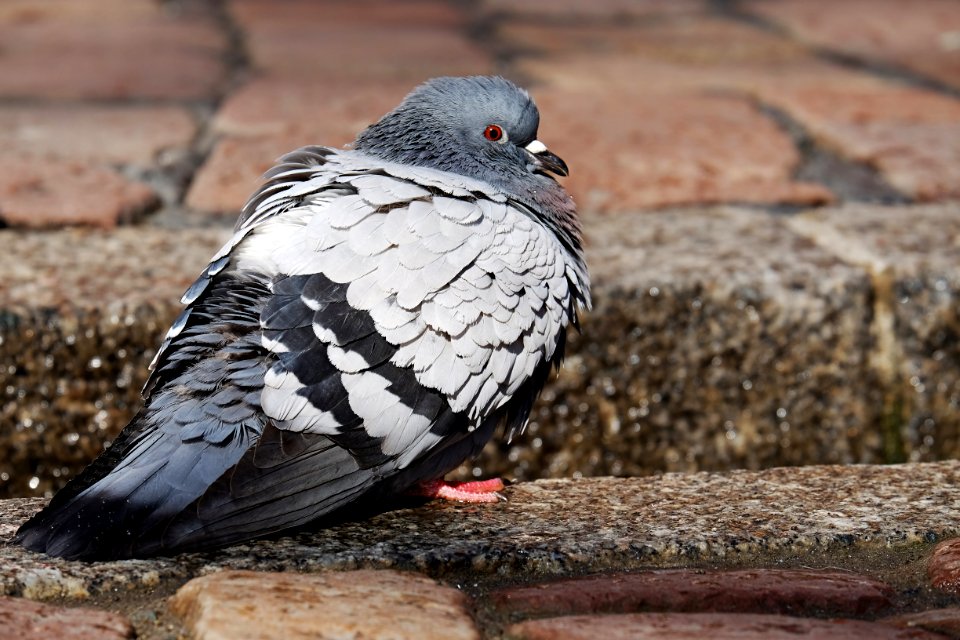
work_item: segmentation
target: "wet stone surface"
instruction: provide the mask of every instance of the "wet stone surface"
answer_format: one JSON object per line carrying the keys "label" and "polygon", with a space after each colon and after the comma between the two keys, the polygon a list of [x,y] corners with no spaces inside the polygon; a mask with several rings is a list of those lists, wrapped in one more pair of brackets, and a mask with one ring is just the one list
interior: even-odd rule
{"label": "wet stone surface", "polygon": [[573,616],[530,621],[516,624],[507,630],[507,637],[513,640],[593,640],[599,637],[615,640],[642,640],[714,638],[720,640],[794,640],[798,638],[816,638],[826,640],[873,638],[878,640],[935,639],[944,637],[920,630],[904,629],[858,620],[824,620],[774,615],[706,613],[680,614],[651,613],[602,616]]}
{"label": "wet stone surface", "polygon": [[[752,472],[669,474],[659,477],[619,479],[546,480],[507,487],[505,502],[493,505],[460,505],[437,502],[401,508],[290,537],[239,545],[208,554],[185,554],[178,557],[90,564],[52,559],[11,546],[0,547],[0,593],[38,598],[82,598],[127,592],[159,584],[181,584],[189,578],[222,569],[312,572],[327,569],[388,568],[419,571],[446,580],[542,580],[590,572],[676,566],[685,562],[743,561],[770,552],[780,554],[836,550],[913,548],[960,533],[960,516],[955,509],[960,461],[896,466],[848,466],[789,468]],[[0,539],[11,537],[17,527],[44,503],[36,498],[0,501]]]}
{"label": "wet stone surface", "polygon": [[953,638],[960,637],[960,608],[956,607],[935,609],[885,618],[880,621],[886,624],[907,629],[923,629],[933,632],[944,634]]}
{"label": "wet stone surface", "polygon": [[893,589],[887,585],[858,575],[832,571],[766,569],[762,570],[708,571],[677,569],[625,574],[602,575],[505,589],[491,594],[494,605],[500,610],[538,617],[542,616],[643,611],[736,612],[862,616],[884,610],[892,604]]}
{"label": "wet stone surface", "polygon": [[936,588],[960,594],[960,538],[942,542],[936,546],[929,560],[927,569],[931,585]]}
{"label": "wet stone surface", "polygon": [[42,494],[57,488],[83,468],[125,424],[140,405],[140,393],[150,359],[180,307],[178,298],[229,234],[220,230],[182,232],[124,229],[109,233],[75,230],[41,235],[5,231],[4,251],[0,251],[0,362],[0,425],[0,452],[0,496]]}

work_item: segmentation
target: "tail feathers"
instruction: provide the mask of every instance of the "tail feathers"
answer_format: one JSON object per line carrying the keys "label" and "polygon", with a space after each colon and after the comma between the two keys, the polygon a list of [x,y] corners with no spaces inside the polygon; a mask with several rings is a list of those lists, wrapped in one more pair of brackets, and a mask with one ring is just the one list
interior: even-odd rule
{"label": "tail feathers", "polygon": [[304,525],[360,498],[377,482],[380,474],[370,469],[362,469],[351,454],[324,436],[287,432],[268,425],[260,441],[230,471],[225,474],[199,499],[173,519],[159,542],[164,549],[198,550],[218,547]]}
{"label": "tail feathers", "polygon": [[362,497],[391,469],[362,469],[350,452],[324,436],[283,431],[268,423],[260,439],[235,437],[224,446],[202,442],[184,442],[176,435],[157,430],[131,447],[126,458],[106,476],[58,506],[51,505],[21,527],[14,541],[29,549],[68,559],[101,560],[148,556],[214,548],[295,527],[301,526]]}
{"label": "tail feathers", "polygon": [[251,445],[256,430],[240,428],[235,437],[222,445],[213,445],[204,441],[184,443],[178,433],[157,429],[139,437],[126,453],[126,457],[103,477],[74,495],[53,502],[21,527],[14,541],[29,549],[68,559],[107,559],[137,556],[137,548],[198,497],[219,477],[236,462]]}

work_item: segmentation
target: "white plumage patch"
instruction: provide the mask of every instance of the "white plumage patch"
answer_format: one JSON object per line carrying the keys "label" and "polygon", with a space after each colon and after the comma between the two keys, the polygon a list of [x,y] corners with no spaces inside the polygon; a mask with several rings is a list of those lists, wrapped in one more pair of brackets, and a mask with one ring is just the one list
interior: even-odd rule
{"label": "white plumage patch", "polygon": [[[290,276],[317,273],[346,286],[346,300],[352,309],[368,313],[377,332],[397,349],[390,359],[391,365],[412,371],[418,383],[443,394],[453,412],[467,412],[474,426],[508,401],[539,366],[549,360],[568,321],[572,285],[585,290],[586,276],[579,264],[547,230],[484,183],[428,169],[380,163],[380,173],[366,176],[354,157],[337,156],[317,170],[334,172],[316,183],[324,185],[351,185],[357,192],[345,193],[341,187],[311,195],[303,182],[296,187],[304,202],[262,222],[237,248],[243,264]],[[361,418],[367,435],[381,439],[384,453],[403,456],[436,442],[429,419],[417,414],[388,388],[388,380],[367,369],[367,362],[347,345],[339,345],[335,331],[319,313],[312,324],[316,339],[331,345],[326,355],[340,372],[352,411]],[[270,379],[263,406],[269,415],[308,412],[300,399],[280,400],[279,395],[295,391],[295,381]],[[323,432],[333,425],[329,419],[309,418],[311,431]],[[283,351],[268,341],[267,348]]]}

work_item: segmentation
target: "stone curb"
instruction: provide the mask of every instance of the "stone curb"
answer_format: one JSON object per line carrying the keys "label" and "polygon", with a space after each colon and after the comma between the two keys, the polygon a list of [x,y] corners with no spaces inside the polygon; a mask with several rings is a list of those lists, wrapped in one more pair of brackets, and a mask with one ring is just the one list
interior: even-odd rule
{"label": "stone curb", "polygon": [[[693,562],[755,562],[766,555],[823,554],[839,564],[854,551],[914,549],[960,533],[960,515],[956,510],[960,461],[886,466],[824,466],[618,479],[544,480],[507,487],[507,502],[494,505],[461,505],[438,502],[393,510],[385,513],[355,512],[353,518],[310,533],[234,546],[218,552],[155,559],[89,563],[52,559],[12,546],[0,547],[0,593],[35,598],[84,598],[165,584],[181,584],[192,577],[223,569],[306,571],[388,568],[419,571],[443,579],[492,579],[516,581],[601,571],[676,566]],[[0,536],[6,538],[44,502],[36,499],[0,500]]]}
{"label": "stone curb", "polygon": [[[938,459],[960,456],[960,352],[956,311],[960,279],[960,210],[952,204],[893,208],[850,206],[784,218],[746,209],[726,207],[587,218],[588,258],[594,281],[595,309],[584,318],[583,336],[571,335],[566,364],[535,408],[527,432],[510,447],[494,441],[476,463],[460,469],[460,477],[494,473],[514,479],[682,471],[820,463],[864,463]],[[112,234],[66,231],[41,235],[23,233],[0,260],[0,277],[6,285],[0,297],[0,357],[10,364],[0,371],[0,391],[6,394],[2,418],[14,427],[0,444],[0,476],[0,490],[6,495],[42,494],[61,485],[99,451],[102,440],[113,437],[137,408],[146,364],[178,307],[177,298],[227,235],[226,230],[121,229]]]}
{"label": "stone curb", "polygon": [[[26,598],[123,613],[145,640],[170,637],[183,624],[195,638],[263,638],[275,631],[285,637],[337,637],[335,629],[367,629],[371,638],[451,637],[422,634],[423,623],[445,616],[439,632],[475,637],[475,626],[494,636],[509,628],[510,637],[539,637],[560,625],[568,635],[548,637],[578,637],[566,618],[535,619],[544,615],[577,613],[594,618],[598,629],[618,624],[615,613],[715,611],[721,626],[750,631],[761,621],[747,614],[779,612],[808,617],[775,619],[769,633],[794,625],[826,634],[845,629],[891,637],[928,637],[920,629],[948,631],[960,624],[954,598],[930,590],[929,584],[953,568],[930,550],[935,541],[960,534],[956,505],[960,461],[904,465],[783,468],[756,472],[680,474],[628,479],[544,480],[507,487],[507,502],[492,505],[394,504],[395,511],[361,510],[309,533],[240,545],[215,552],[154,559],[91,563],[56,560],[12,546],[0,546],[0,594],[19,596],[4,603],[14,617],[34,606]],[[36,499],[0,500],[0,541],[10,539],[17,526],[44,503]],[[699,623],[699,617],[677,613],[665,616],[677,630]],[[399,612],[411,634],[385,624],[381,612]],[[836,615],[858,618],[884,616],[881,625],[850,619],[824,623],[816,619]],[[83,612],[53,608],[47,617],[67,619]],[[639,620],[631,620],[626,637],[637,637]],[[171,616],[167,598],[179,590],[171,608],[182,620]],[[263,607],[277,613],[268,620]]]}

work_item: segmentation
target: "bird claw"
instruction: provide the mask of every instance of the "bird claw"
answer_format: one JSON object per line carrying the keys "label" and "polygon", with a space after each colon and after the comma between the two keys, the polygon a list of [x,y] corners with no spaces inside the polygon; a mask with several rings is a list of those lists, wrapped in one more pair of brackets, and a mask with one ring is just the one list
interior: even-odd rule
{"label": "bird claw", "polygon": [[502,501],[506,501],[506,497],[499,492],[503,490],[505,485],[499,477],[482,481],[458,482],[449,483],[441,479],[420,483],[409,492],[413,495],[435,498],[465,503],[492,503]]}

